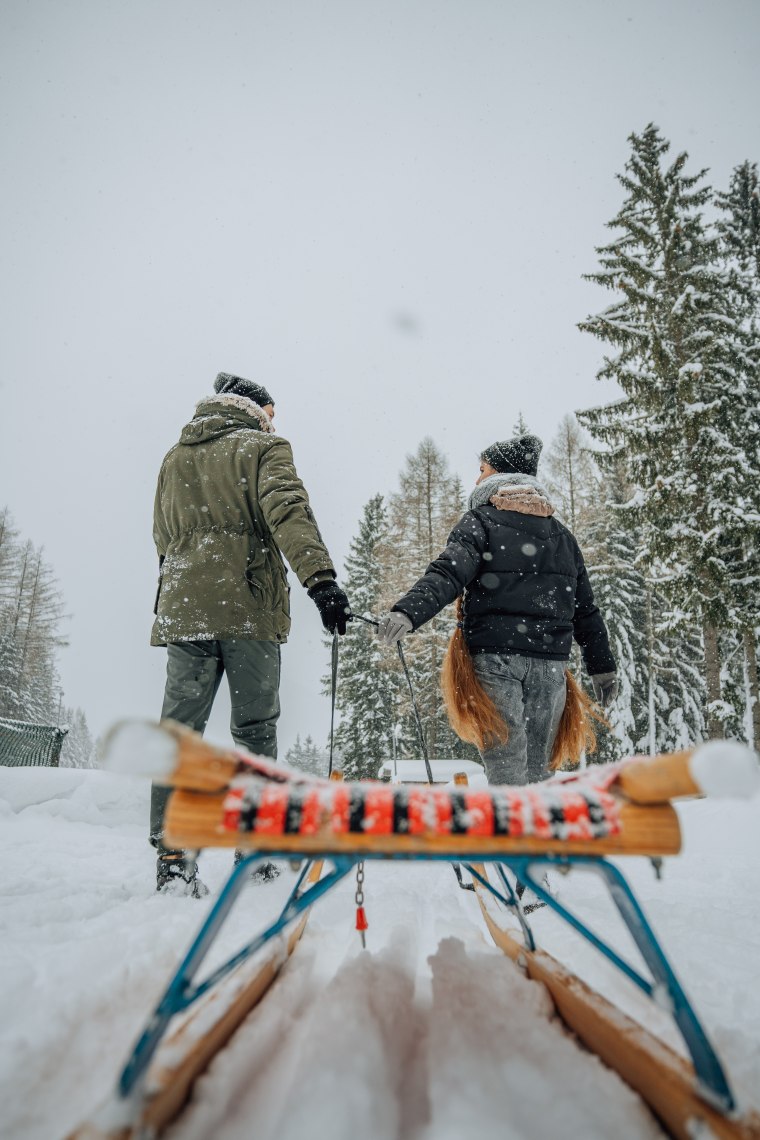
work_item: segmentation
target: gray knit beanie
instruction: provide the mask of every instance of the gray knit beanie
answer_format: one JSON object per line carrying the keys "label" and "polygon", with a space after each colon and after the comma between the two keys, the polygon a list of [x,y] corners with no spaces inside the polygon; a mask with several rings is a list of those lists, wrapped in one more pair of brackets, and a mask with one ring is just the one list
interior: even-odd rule
{"label": "gray knit beanie", "polygon": [[261,407],[270,404],[274,405],[274,401],[269,393],[264,387],[244,378],[221,372],[217,375],[214,385],[214,391],[219,394],[236,394],[248,398]]}

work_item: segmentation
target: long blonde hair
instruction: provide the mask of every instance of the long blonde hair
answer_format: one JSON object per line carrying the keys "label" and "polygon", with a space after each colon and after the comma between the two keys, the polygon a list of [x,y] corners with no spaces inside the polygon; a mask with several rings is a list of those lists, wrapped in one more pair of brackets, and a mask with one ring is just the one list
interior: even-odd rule
{"label": "long blonde hair", "polygon": [[[508,728],[495,704],[478,680],[463,633],[463,606],[461,594],[457,601],[457,626],[450,639],[442,667],[441,684],[449,721],[453,730],[462,740],[474,744],[481,753],[496,745],[507,743]],[[583,752],[595,752],[597,742],[593,724],[594,719],[609,728],[608,723],[570,671],[566,670],[566,701],[553,747],[550,763],[551,770],[557,770],[562,764],[577,765]]]}

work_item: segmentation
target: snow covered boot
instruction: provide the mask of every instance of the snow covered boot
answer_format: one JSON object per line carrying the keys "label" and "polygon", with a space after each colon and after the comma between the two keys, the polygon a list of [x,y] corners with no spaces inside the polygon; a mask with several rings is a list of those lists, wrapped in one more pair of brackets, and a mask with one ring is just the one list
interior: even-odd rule
{"label": "snow covered boot", "polygon": [[204,898],[210,891],[198,876],[198,870],[196,860],[187,860],[181,855],[160,855],[157,861],[157,891],[163,893],[185,895],[195,898]]}
{"label": "snow covered boot", "polygon": [[[255,871],[251,872],[250,877],[253,882],[260,883],[268,882],[274,880],[280,875],[281,871],[280,867],[276,864],[272,862],[267,862],[259,866]],[[234,866],[239,865],[245,857],[246,853],[239,849],[236,849],[234,855]]]}

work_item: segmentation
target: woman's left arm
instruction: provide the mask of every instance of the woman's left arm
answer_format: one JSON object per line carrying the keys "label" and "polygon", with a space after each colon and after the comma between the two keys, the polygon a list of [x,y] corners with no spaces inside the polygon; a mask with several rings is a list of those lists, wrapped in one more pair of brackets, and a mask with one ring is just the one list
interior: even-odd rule
{"label": "woman's left arm", "polygon": [[391,609],[407,614],[415,629],[429,621],[447,605],[454,601],[473,580],[479,571],[483,553],[487,545],[487,537],[484,526],[475,513],[471,511],[464,516],[451,532],[445,550],[430,564],[425,572],[411,588]]}

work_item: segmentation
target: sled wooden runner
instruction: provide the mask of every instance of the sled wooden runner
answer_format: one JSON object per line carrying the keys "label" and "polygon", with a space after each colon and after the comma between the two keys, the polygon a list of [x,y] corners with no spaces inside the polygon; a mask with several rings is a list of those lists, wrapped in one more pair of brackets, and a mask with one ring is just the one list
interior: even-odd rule
{"label": "sled wooden runner", "polygon": [[475,887],[485,922],[496,945],[518,964],[530,978],[545,985],[562,1020],[584,1045],[617,1073],[649,1106],[671,1135],[679,1140],[693,1140],[701,1135],[728,1140],[758,1140],[760,1136],[760,1115],[753,1112],[742,1118],[732,1119],[714,1109],[696,1093],[694,1069],[686,1060],[568,970],[548,953],[539,949],[530,952],[510,932],[499,925],[489,911],[481,889]]}
{"label": "sled wooden runner", "polygon": [[[309,916],[304,914],[286,938],[284,953],[273,955],[252,971],[247,979],[238,979],[234,973],[217,989],[211,990],[182,1024],[166,1037],[164,1050],[158,1054],[150,1072],[136,1124],[125,1136],[160,1135],[179,1115],[190,1098],[195,1082],[269,990],[303,935]],[[323,865],[317,861],[307,875],[307,882],[317,882]],[[201,1034],[194,1031],[201,1022],[204,1026]],[[245,963],[240,969],[245,972]]]}
{"label": "sled wooden runner", "polygon": [[[149,773],[174,787],[166,813],[166,840],[173,846],[194,850],[209,846],[238,847],[248,854],[230,877],[122,1071],[117,1096],[123,1108],[140,1101],[145,1122],[158,1132],[185,1101],[195,1076],[228,1037],[245,1013],[199,1047],[185,1070],[161,1070],[159,1048],[171,1020],[222,983],[245,960],[286,929],[291,930],[291,949],[310,906],[369,859],[457,862],[469,870],[489,929],[498,945],[548,985],[559,1010],[578,1035],[640,1092],[674,1136],[693,1136],[693,1123],[703,1119],[718,1137],[760,1138],[756,1117],[738,1119],[733,1095],[719,1060],[623,874],[605,855],[644,854],[657,859],[680,850],[679,820],[668,798],[703,793],[689,752],[599,768],[589,777],[563,777],[527,788],[393,787],[372,782],[339,785],[307,777],[247,753],[213,748],[189,730],[165,722],[160,726],[127,726],[115,734],[109,746],[123,771],[142,749],[149,753]],[[639,1027],[629,1032],[629,1021],[538,948],[505,868],[522,881],[652,999],[666,997],[693,1064],[688,1066]],[[200,985],[193,984],[194,973],[233,904],[249,866],[275,856],[302,862],[301,877],[280,916]],[[545,890],[535,871],[546,866],[587,868],[601,876],[651,975],[648,979]],[[521,922],[524,947],[497,922],[484,903],[491,895]],[[163,1072],[163,1092],[153,1097],[154,1115],[149,1118],[151,1072]],[[664,1094],[678,1087],[677,1109],[664,1104]],[[664,1082],[649,1079],[657,1065],[673,1076]],[[308,872],[314,859],[323,863],[321,877]],[[255,1005],[258,982],[250,983]]]}
{"label": "sled wooden runner", "polygon": [[[120,1089],[85,1123],[67,1136],[67,1140],[138,1140],[160,1136],[179,1116],[190,1099],[196,1081],[272,987],[301,939],[308,921],[308,910],[304,910],[294,927],[288,931],[283,947],[262,962],[250,962],[248,954],[215,985],[204,987],[203,995],[186,1016],[163,1038],[152,1062],[126,1098]],[[323,862],[306,862],[289,902],[298,894],[301,882],[308,888],[318,883],[322,874]],[[233,883],[239,889],[255,862],[249,855],[232,873],[225,890]],[[217,931],[228,911],[223,894],[213,911],[220,911],[221,921],[214,921],[213,912],[202,928]],[[287,903],[280,920],[289,909]]]}
{"label": "sled wooden runner", "polygon": [[[561,1019],[586,1047],[617,1073],[647,1104],[675,1140],[691,1140],[703,1134],[722,1140],[760,1140],[760,1114],[752,1112],[743,1117],[726,1115],[712,1107],[697,1090],[697,1080],[693,1065],[576,976],[552,956],[534,945],[532,949],[517,939],[518,930],[503,927],[489,908],[494,896],[484,887],[488,872],[483,864],[474,864],[469,868],[473,877],[472,884],[487,928],[495,944],[521,968],[529,978],[545,985]],[[656,794],[663,768],[645,761],[628,783],[637,794],[646,797]],[[699,794],[680,756],[675,769],[683,795]],[[516,894],[511,897],[516,915],[525,929],[525,922]],[[466,786],[469,781],[465,773],[455,775],[457,785]],[[656,774],[653,782],[649,777],[653,770]]]}

